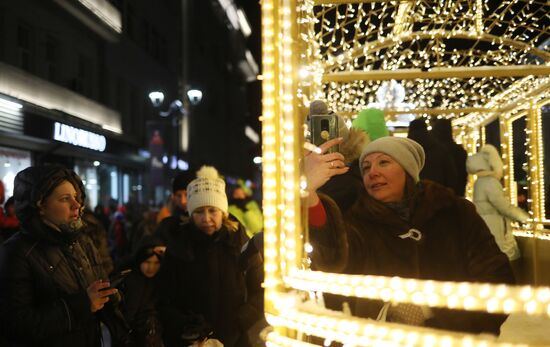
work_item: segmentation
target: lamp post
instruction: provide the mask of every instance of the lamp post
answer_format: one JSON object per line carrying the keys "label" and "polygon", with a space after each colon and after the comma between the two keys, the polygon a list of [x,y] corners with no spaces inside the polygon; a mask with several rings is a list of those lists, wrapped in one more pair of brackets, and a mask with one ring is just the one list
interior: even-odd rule
{"label": "lamp post", "polygon": [[[188,145],[188,130],[189,105],[196,106],[201,102],[203,95],[201,90],[193,88],[186,88],[187,90],[186,94],[187,100],[182,101],[178,99],[173,100],[169,105],[168,109],[164,111],[159,111],[159,116],[166,118],[172,116],[172,126],[176,128],[176,139],[174,156],[171,160],[171,168],[174,169],[178,168],[185,171],[189,166],[179,158],[180,148],[186,153]],[[154,91],[149,94],[150,101],[155,108],[160,108],[164,101],[164,94],[159,91]]]}

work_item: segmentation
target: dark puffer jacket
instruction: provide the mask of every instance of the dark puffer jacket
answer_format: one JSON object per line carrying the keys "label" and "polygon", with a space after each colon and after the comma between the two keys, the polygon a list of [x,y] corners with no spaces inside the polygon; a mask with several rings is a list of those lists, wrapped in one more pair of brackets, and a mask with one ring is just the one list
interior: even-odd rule
{"label": "dark puffer jacket", "polygon": [[16,212],[21,221],[22,231],[0,247],[0,330],[8,346],[101,346],[100,319],[108,326],[116,342],[126,340],[128,331],[120,313],[110,303],[95,314],[92,314],[86,288],[95,280],[107,278],[101,265],[100,258],[91,239],[85,233],[77,232],[66,235],[44,224],[40,219],[36,203],[50,194],[55,187],[65,180],[70,181],[84,196],[81,181],[72,171],[58,167],[31,167],[18,174],[15,181]]}
{"label": "dark puffer jacket", "polygon": [[[408,222],[398,216],[396,212],[364,193],[343,219],[336,205],[327,196],[321,196],[329,222],[320,230],[311,230],[314,245],[313,264],[319,268],[336,272],[438,280],[501,283],[514,283],[512,271],[507,258],[500,250],[482,218],[476,213],[474,205],[465,199],[456,197],[451,190],[429,181],[422,181],[417,193],[412,199],[410,217]],[[425,323],[429,327],[476,333],[487,332],[498,335],[500,326],[507,316],[475,312],[455,311],[444,309],[432,309],[434,316]],[[354,315],[375,319],[382,306],[380,301],[357,299],[354,305]],[[399,237],[412,228],[419,230],[422,235],[420,240]]]}
{"label": "dark puffer jacket", "polygon": [[249,240],[242,225],[234,232],[223,227],[210,237],[195,227],[192,223],[184,224],[176,235],[175,244],[168,248],[160,273],[161,285],[159,299],[159,307],[163,326],[165,330],[165,345],[170,346],[184,346],[181,336],[194,329],[199,330],[210,326],[214,334],[213,337],[218,339],[226,346],[250,346],[246,331],[263,316],[263,291],[261,287],[263,272],[260,254],[244,259],[240,255],[241,248]]}

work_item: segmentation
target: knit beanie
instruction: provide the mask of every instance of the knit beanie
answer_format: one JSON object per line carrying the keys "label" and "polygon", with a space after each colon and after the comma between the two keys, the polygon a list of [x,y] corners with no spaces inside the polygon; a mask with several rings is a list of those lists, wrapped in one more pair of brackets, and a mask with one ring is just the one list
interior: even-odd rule
{"label": "knit beanie", "polygon": [[352,127],[360,129],[364,131],[368,134],[371,141],[373,141],[379,138],[389,135],[384,116],[384,112],[382,110],[374,108],[368,108],[361,111],[358,116],[354,119],[352,123]]}
{"label": "knit beanie", "polygon": [[195,209],[206,206],[211,206],[216,207],[226,213],[228,212],[228,200],[225,191],[225,184],[224,180],[220,178],[216,169],[210,166],[202,166],[200,170],[197,173],[197,178],[190,182],[187,188],[187,209],[191,215]]}
{"label": "knit beanie", "polygon": [[425,163],[425,154],[423,148],[416,141],[406,138],[385,136],[369,143],[361,155],[359,162],[361,173],[363,176],[363,160],[368,154],[375,153],[383,153],[390,156],[403,167],[404,170],[413,178],[415,182],[419,182],[419,174]]}

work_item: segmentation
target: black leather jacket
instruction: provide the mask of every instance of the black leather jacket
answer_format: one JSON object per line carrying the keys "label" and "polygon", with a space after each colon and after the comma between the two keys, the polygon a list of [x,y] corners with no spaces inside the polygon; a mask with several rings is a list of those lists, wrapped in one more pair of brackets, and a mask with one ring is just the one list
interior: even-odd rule
{"label": "black leather jacket", "polygon": [[108,303],[103,309],[93,314],[90,309],[90,303],[86,289],[94,280],[106,278],[98,253],[92,241],[86,234],[81,232],[67,237],[36,219],[26,222],[21,232],[0,247],[0,331],[10,346],[101,346],[101,334],[99,321],[103,321],[109,328],[115,344],[120,344],[127,340],[129,332],[123,318],[112,302]]}

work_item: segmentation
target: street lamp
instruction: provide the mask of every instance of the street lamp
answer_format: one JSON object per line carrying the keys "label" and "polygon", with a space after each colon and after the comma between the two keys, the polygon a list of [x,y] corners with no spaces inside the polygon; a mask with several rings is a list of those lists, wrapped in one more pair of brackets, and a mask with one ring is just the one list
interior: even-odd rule
{"label": "street lamp", "polygon": [[203,94],[201,90],[195,89],[189,89],[187,92],[187,96],[189,100],[192,105],[196,105],[200,103],[202,99]]}
{"label": "street lamp", "polygon": [[149,93],[149,98],[154,107],[159,107],[162,103],[164,99],[164,95],[162,92],[158,91],[154,91]]}
{"label": "street lamp", "polygon": [[[202,91],[198,89],[186,88],[187,90],[186,94],[188,102],[187,104],[178,99],[172,101],[167,110],[158,112],[161,117],[168,117],[173,116],[172,121],[172,125],[176,128],[176,156],[180,145],[181,145],[184,151],[187,151],[188,141],[188,130],[189,128],[187,115],[189,110],[189,105],[196,106],[201,102],[203,95]],[[164,98],[164,94],[159,91],[153,91],[149,93],[149,98],[153,106],[158,109],[163,104]]]}

